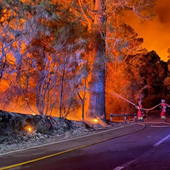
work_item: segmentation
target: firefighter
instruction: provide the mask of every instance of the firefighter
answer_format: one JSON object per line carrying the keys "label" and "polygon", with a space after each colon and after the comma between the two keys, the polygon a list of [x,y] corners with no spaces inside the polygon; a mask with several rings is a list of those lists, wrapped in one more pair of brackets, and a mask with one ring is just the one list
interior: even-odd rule
{"label": "firefighter", "polygon": [[166,108],[169,107],[170,107],[170,104],[169,106],[166,102],[165,104],[165,100],[163,98],[161,101],[161,108],[162,110],[161,115],[161,119],[165,120],[166,122]]}
{"label": "firefighter", "polygon": [[138,121],[142,121],[143,122],[142,109],[142,101],[140,99],[138,102],[138,106],[134,106],[138,109],[137,115]]}

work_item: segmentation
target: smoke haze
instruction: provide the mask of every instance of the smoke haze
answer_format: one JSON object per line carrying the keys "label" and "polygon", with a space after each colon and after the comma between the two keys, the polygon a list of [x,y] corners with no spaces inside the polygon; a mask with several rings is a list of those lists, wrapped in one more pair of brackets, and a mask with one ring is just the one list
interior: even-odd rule
{"label": "smoke haze", "polygon": [[141,24],[139,22],[137,18],[133,15],[126,16],[127,22],[128,24],[132,26],[139,35],[139,37],[144,38],[144,40],[143,47],[147,48],[149,51],[153,50],[157,52],[157,53],[161,58],[162,60],[167,61],[168,59],[167,55],[168,57],[167,49],[170,48],[170,0],[157,0],[156,5],[154,8],[154,12],[156,15],[156,16],[153,21],[146,21],[145,23]]}

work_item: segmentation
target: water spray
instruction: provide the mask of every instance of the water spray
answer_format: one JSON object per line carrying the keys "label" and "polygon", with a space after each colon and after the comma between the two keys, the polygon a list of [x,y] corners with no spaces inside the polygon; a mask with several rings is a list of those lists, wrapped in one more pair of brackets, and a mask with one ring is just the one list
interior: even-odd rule
{"label": "water spray", "polygon": [[129,100],[125,98],[117,93],[112,91],[108,92],[115,96],[131,104],[135,106],[135,104]]}
{"label": "water spray", "polygon": [[[109,90],[108,92],[117,97],[133,105],[134,106],[136,106],[136,104],[135,104],[129,100],[125,98],[117,93],[113,91],[111,91]],[[142,108],[142,110],[149,111],[154,109],[160,105],[162,104],[160,102],[159,104],[153,107],[148,109],[144,108]]]}

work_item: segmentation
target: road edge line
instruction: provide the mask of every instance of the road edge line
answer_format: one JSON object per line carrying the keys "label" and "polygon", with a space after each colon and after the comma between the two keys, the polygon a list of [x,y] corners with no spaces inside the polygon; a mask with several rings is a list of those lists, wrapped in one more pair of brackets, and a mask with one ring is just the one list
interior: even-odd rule
{"label": "road edge line", "polygon": [[8,166],[0,168],[0,170],[7,170],[12,168],[17,167],[31,163],[39,161],[45,159],[59,155],[70,152],[80,149],[87,147],[88,147],[98,144],[109,141],[110,140],[114,139],[128,135],[135,133],[136,133],[145,129],[146,125],[141,123],[138,123],[138,125],[142,125],[143,127],[141,129],[131,132],[124,134],[114,137],[99,141],[91,144],[85,145],[71,149],[70,149],[56,153],[41,157],[36,159],[31,159],[33,160],[23,162],[16,164],[15,164]]}
{"label": "road edge line", "polygon": [[18,152],[26,151],[26,150],[38,148],[51,145],[60,143],[69,141],[82,138],[91,136],[107,132],[112,131],[126,127],[134,125],[136,125],[136,123],[132,124],[124,126],[119,127],[112,129],[107,130],[100,132],[92,134],[81,136],[73,138],[67,139],[68,140],[63,140],[55,142],[47,143],[48,144],[39,145],[31,147],[29,147],[27,148],[14,151],[7,152],[2,154],[0,154],[0,156],[2,156],[13,153]]}

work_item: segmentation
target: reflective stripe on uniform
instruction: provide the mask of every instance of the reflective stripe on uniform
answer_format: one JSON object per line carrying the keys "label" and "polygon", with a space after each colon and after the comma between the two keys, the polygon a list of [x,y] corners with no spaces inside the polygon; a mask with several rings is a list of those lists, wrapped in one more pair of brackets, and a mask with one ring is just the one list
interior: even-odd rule
{"label": "reflective stripe on uniform", "polygon": [[162,119],[166,119],[166,117],[165,116],[161,116]]}

